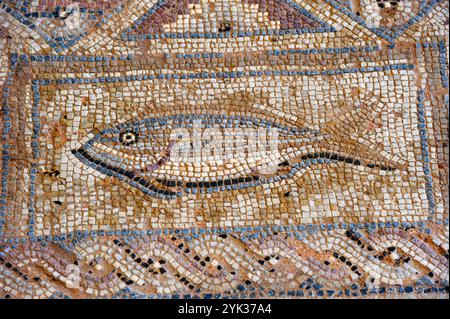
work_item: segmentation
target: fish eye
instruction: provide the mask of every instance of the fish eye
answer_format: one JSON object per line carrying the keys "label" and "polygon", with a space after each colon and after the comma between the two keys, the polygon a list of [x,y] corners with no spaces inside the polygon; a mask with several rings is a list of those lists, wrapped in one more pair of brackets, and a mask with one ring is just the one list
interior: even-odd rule
{"label": "fish eye", "polygon": [[137,143],[137,142],[139,138],[138,133],[133,131],[127,131],[129,130],[122,132],[119,135],[119,140],[121,144],[128,146]]}

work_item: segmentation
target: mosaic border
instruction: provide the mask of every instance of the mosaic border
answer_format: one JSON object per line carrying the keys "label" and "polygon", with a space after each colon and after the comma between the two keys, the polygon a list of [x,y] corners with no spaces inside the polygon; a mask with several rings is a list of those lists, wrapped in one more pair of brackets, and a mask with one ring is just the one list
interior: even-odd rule
{"label": "mosaic border", "polygon": [[[189,237],[196,238],[200,235],[214,233],[242,233],[241,238],[256,238],[260,236],[265,237],[270,231],[291,233],[301,240],[303,232],[314,232],[320,229],[365,229],[369,231],[374,231],[378,228],[401,227],[417,227],[427,234],[431,234],[431,229],[426,227],[426,220],[417,222],[400,222],[396,221],[361,223],[342,223],[326,224],[322,223],[276,226],[237,227],[225,228],[216,227],[210,228],[158,229],[140,230],[92,231],[77,231],[51,236],[34,236],[34,211],[32,207],[35,182],[37,171],[34,163],[30,173],[30,217],[28,237],[22,238],[0,238],[0,242],[11,244],[32,241],[48,241],[57,242],[72,238],[80,238],[88,236],[149,236],[155,234],[179,234],[185,236],[189,241]],[[321,72],[315,71],[250,71],[246,74],[242,72],[199,73],[179,76],[175,74],[170,75],[110,77],[88,78],[73,78],[53,80],[43,79],[32,79],[33,105],[33,137],[32,146],[34,159],[39,157],[39,151],[37,141],[39,134],[39,85],[67,84],[109,83],[135,81],[193,78],[204,78],[210,76],[210,78],[230,78],[248,76],[290,76],[305,75],[310,76],[365,72],[377,72],[385,70],[408,70],[416,68],[411,64],[404,63],[375,67],[326,70]],[[21,61],[28,63],[29,61],[36,62],[64,61],[71,62],[92,62],[122,60],[134,60],[133,56],[108,57],[94,56],[86,57],[65,56],[23,55],[11,54],[11,61],[16,65]],[[419,90],[418,100],[419,130],[420,128],[424,164],[429,164],[428,152],[426,142],[425,115],[423,111],[423,90]],[[358,50],[364,51],[380,50],[379,46],[366,46],[364,47],[351,47],[299,50],[304,54],[327,53],[341,53],[354,52]],[[448,219],[437,220],[433,219],[435,205],[432,184],[431,172],[429,168],[425,169],[427,181],[427,197],[430,203],[430,213],[427,220],[441,224],[448,225]],[[420,44],[421,47],[442,48],[442,43],[433,42]],[[279,51],[275,50],[270,54],[294,54],[300,52],[297,50]],[[2,192],[1,202],[3,210],[6,206],[6,193]],[[8,174],[7,170],[3,170],[2,183],[6,183]],[[3,159],[8,158],[6,144],[3,144]],[[4,210],[0,212],[0,227],[4,222]],[[3,135],[10,128],[6,124]],[[7,167],[8,161],[3,161],[3,165]],[[11,79],[14,73],[12,68],[10,73]],[[446,61],[441,58],[441,63]],[[445,65],[441,66],[445,71]],[[3,102],[7,104],[7,99]]]}

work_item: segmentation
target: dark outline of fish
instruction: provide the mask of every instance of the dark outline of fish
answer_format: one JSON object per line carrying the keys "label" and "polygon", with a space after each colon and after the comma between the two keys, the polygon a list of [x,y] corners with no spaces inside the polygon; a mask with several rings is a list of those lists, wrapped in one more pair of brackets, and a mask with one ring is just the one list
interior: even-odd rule
{"label": "dark outline of fish", "polygon": [[[292,178],[298,170],[303,169],[311,165],[341,162],[357,166],[361,165],[386,171],[392,171],[404,166],[384,158],[384,162],[379,160],[382,156],[375,151],[362,144],[352,140],[357,146],[371,155],[373,162],[340,153],[331,151],[321,151],[313,153],[307,153],[300,156],[301,161],[293,164],[288,161],[279,162],[278,166],[282,168],[290,167],[289,173],[266,177],[257,175],[225,179],[214,181],[199,181],[183,182],[175,180],[154,178],[147,180],[134,171],[130,171],[115,167],[94,158],[85,150],[84,146],[76,150],[72,150],[72,154],[85,164],[108,176],[116,177],[145,193],[151,196],[166,199],[172,199],[190,193],[209,193],[253,187],[260,185]],[[180,115],[152,118],[117,125],[115,129],[119,130],[135,126],[140,123],[158,123],[162,125],[169,119],[179,118],[195,120],[207,118],[240,119],[240,123],[269,124],[279,128],[302,132],[313,132],[330,137],[332,141],[315,142],[324,145],[345,146],[341,140],[349,141],[350,128],[348,118],[352,118],[356,122],[363,122],[367,112],[359,110],[354,110],[343,115],[335,121],[330,122],[321,132],[304,128],[283,126],[275,122],[244,116],[190,115]],[[147,170],[156,170],[167,162],[174,141],[170,141],[164,155],[154,164],[147,168]],[[372,115],[379,113],[382,108],[374,109],[372,104],[370,111]],[[84,145],[88,145],[103,134],[102,131]],[[169,189],[165,189],[155,186],[155,182]],[[176,187],[178,191],[172,190]]]}

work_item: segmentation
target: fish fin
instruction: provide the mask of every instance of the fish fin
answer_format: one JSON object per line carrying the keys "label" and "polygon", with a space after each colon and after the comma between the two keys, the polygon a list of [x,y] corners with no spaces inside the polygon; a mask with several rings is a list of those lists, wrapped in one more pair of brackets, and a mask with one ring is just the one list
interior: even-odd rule
{"label": "fish fin", "polygon": [[257,109],[259,114],[264,115],[269,118],[274,116],[274,114],[279,122],[281,120],[290,126],[293,127],[306,127],[305,120],[293,114],[288,113],[271,106],[256,103],[252,106],[253,110]]}
{"label": "fish fin", "polygon": [[[267,93],[261,93],[253,94],[245,92],[233,93],[226,97],[232,102],[227,107],[227,112],[231,115],[253,114],[252,116],[261,118],[274,119],[282,124],[286,124],[291,127],[304,127],[305,125],[303,118],[299,118],[295,115],[284,111],[276,107]],[[220,103],[220,105],[223,110],[223,106]]]}

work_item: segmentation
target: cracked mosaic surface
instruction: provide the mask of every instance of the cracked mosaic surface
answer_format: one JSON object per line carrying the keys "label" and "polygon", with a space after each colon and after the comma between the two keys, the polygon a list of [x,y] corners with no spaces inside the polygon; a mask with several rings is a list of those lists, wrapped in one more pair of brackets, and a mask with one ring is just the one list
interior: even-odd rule
{"label": "cracked mosaic surface", "polygon": [[366,298],[448,298],[449,245],[448,210],[448,9],[445,1],[315,0],[36,0],[32,1],[0,0],[0,126],[2,155],[0,161],[0,298]]}

